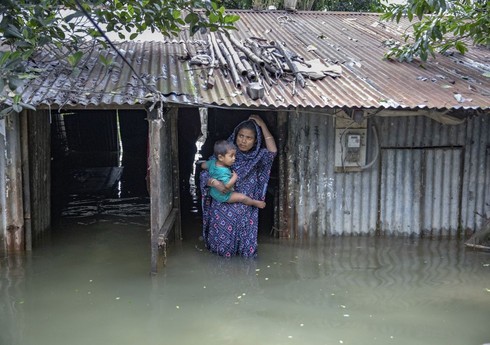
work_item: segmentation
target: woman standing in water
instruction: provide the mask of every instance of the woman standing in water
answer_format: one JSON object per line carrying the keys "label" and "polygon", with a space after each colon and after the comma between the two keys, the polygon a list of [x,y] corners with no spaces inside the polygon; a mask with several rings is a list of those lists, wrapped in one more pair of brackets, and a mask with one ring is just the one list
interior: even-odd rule
{"label": "woman standing in water", "polygon": [[[210,185],[222,192],[227,192],[225,186],[220,182],[210,178],[207,171],[202,171],[201,176],[201,184],[203,216],[203,234],[205,245],[209,250],[222,256],[228,256],[240,255],[246,257],[255,257],[257,250],[258,214],[258,208],[240,203],[221,203],[211,198],[208,194]],[[263,120],[258,115],[251,115],[249,119],[239,124],[227,141],[234,143],[238,149],[236,153],[236,159],[232,169],[238,174],[238,179],[235,185],[235,191],[244,194],[253,199],[264,200],[273,160],[277,152],[277,148],[274,139]]]}

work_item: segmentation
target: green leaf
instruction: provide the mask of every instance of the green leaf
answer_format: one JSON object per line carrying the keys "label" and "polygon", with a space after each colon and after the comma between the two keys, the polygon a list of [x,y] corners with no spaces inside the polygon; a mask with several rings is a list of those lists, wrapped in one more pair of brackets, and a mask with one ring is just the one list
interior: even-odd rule
{"label": "green leaf", "polygon": [[13,103],[12,108],[15,112],[20,113],[23,109],[21,105],[19,104],[14,104]]}
{"label": "green leaf", "polygon": [[209,16],[209,22],[212,24],[217,23],[219,20],[219,16],[217,14],[213,13],[212,12]]}
{"label": "green leaf", "polygon": [[413,19],[413,13],[412,11],[408,11],[407,14],[408,20],[411,22]]}
{"label": "green leaf", "polygon": [[23,84],[22,80],[16,77],[11,77],[9,80],[8,85],[9,83],[9,88],[13,91],[14,91],[18,88],[22,86]]}
{"label": "green leaf", "polygon": [[131,40],[133,40],[140,34],[136,33],[132,33],[129,38]]}
{"label": "green leaf", "polygon": [[84,16],[83,12],[77,11],[68,15],[64,18],[65,22],[67,22],[67,23],[76,18],[82,17]]}
{"label": "green leaf", "polygon": [[111,59],[109,58],[104,57],[106,56],[100,55],[98,57],[100,62],[105,66],[106,66],[106,67],[110,65],[111,61]]}
{"label": "green leaf", "polygon": [[239,20],[240,18],[240,16],[238,15],[226,15],[224,18],[224,22],[228,24],[233,23]]}
{"label": "green leaf", "polygon": [[197,14],[193,12],[191,12],[184,18],[185,22],[190,24],[191,23],[195,23],[199,21],[199,18]]}
{"label": "green leaf", "polygon": [[461,41],[456,41],[455,43],[455,47],[458,51],[459,52],[464,55],[467,50],[467,48],[465,44]]}
{"label": "green leaf", "polygon": [[83,56],[83,52],[81,51],[79,51],[67,57],[67,59],[71,66],[73,67],[77,65],[79,65],[78,64]]}
{"label": "green leaf", "polygon": [[9,24],[4,33],[5,37],[9,38],[10,37],[15,37],[19,39],[23,39],[24,38],[18,29],[14,26],[10,24]]}
{"label": "green leaf", "polygon": [[172,11],[172,15],[174,19],[179,19],[181,16],[181,11],[175,9],[175,10]]}

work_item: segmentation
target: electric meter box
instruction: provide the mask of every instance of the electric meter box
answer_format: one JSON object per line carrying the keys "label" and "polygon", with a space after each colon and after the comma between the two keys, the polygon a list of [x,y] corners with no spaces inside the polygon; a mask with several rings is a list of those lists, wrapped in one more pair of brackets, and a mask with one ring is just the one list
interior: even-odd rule
{"label": "electric meter box", "polygon": [[363,166],[366,164],[366,141],[367,129],[363,128],[336,128],[335,133],[335,171],[340,172],[361,171]]}

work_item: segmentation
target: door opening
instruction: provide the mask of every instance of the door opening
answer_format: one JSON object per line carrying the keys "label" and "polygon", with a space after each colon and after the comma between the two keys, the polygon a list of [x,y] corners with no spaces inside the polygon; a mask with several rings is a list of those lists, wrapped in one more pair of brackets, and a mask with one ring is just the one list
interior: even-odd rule
{"label": "door opening", "polygon": [[85,217],[116,216],[125,217],[149,215],[149,198],[145,180],[147,164],[148,125],[145,110],[83,110],[56,114],[52,124],[52,218],[55,223],[64,217],[78,218]]}

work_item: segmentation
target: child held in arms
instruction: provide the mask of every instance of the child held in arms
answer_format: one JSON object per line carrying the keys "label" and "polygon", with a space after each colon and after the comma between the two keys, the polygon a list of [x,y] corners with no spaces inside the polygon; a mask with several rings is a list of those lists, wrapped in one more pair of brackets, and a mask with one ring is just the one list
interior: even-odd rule
{"label": "child held in arms", "polygon": [[[225,140],[220,140],[215,143],[214,148],[214,157],[201,164],[201,168],[207,169],[211,178],[211,183],[210,194],[212,198],[219,202],[236,203],[241,203],[263,209],[267,205],[264,201],[252,199],[244,194],[232,191],[237,180],[238,176],[231,168],[235,161],[236,153],[236,148],[234,144]],[[222,193],[213,186],[218,181],[222,182],[226,188],[228,192]]]}

